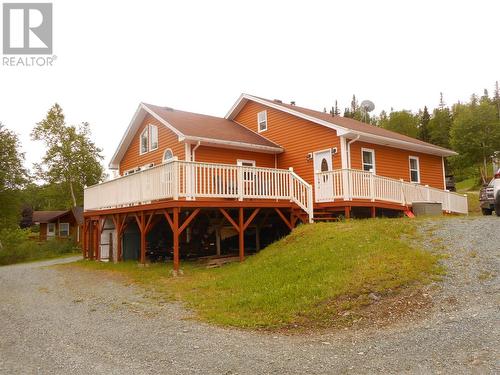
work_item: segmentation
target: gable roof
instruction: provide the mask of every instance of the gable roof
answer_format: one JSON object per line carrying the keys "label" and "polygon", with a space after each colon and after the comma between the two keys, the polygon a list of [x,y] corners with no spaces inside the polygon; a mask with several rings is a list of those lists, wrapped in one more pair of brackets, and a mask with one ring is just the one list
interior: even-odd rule
{"label": "gable roof", "polygon": [[69,211],[33,211],[32,222],[37,223],[47,223],[62,215],[66,214]]}
{"label": "gable roof", "polygon": [[246,94],[242,94],[227,114],[226,119],[233,120],[248,101],[253,101],[264,105],[330,128],[337,131],[337,135],[349,138],[359,138],[359,140],[391,147],[400,148],[430,154],[441,156],[450,156],[458,154],[454,151],[435,145],[398,133],[353,119],[340,116],[333,116],[328,113],[318,111],[283,103],[279,101],[266,99]]}
{"label": "gable roof", "polygon": [[109,166],[112,170],[118,168],[119,164],[137,131],[147,115],[150,115],[176,134],[180,142],[195,143],[199,142],[204,145],[220,147],[251,150],[269,153],[279,153],[284,150],[278,145],[258,134],[233,121],[223,118],[177,110],[167,107],[163,107],[145,103],[140,103],[117,149],[110,162]]}

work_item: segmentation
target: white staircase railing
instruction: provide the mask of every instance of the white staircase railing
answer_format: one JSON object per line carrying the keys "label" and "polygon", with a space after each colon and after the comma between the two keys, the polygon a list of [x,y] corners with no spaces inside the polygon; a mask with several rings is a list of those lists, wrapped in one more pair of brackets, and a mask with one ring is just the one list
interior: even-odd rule
{"label": "white staircase railing", "polygon": [[467,197],[459,194],[444,190],[440,190],[432,187],[407,182],[400,180],[379,176],[372,173],[359,170],[346,169],[323,172],[315,172],[315,202],[333,202],[337,200],[346,200],[359,199],[375,201],[382,201],[404,205],[410,205],[414,202],[441,202],[443,211],[466,214],[468,210]]}
{"label": "white staircase railing", "polygon": [[241,200],[248,199],[260,199],[289,200],[295,203],[306,212],[311,220],[313,210],[312,187],[298,176],[291,169],[287,170],[223,164],[179,161],[179,159],[126,176],[123,176],[103,183],[86,188],[84,192],[84,210],[95,210],[143,204],[158,200],[183,198],[189,200],[200,198],[229,198]]}

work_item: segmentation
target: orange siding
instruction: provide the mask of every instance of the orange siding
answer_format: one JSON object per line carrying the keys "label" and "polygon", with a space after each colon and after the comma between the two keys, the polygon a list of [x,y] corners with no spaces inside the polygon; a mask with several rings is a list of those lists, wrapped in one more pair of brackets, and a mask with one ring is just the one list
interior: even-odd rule
{"label": "orange siding", "polygon": [[[121,161],[119,170],[121,176],[125,170],[126,170],[152,163],[156,165],[161,164],[164,152],[166,148],[171,148],[175,156],[177,156],[180,160],[184,160],[184,143],[179,142],[177,135],[151,116],[149,114],[144,120],[139,129],[136,133],[124,156]],[[139,149],[140,135],[143,130],[148,124],[156,125],[158,128],[159,145],[157,150],[151,151],[142,155],[139,154]]]}
{"label": "orange siding", "polygon": [[309,183],[313,183],[314,166],[312,160],[307,160],[307,154],[333,147],[337,147],[338,153],[334,158],[333,168],[336,169],[341,168],[340,151],[340,140],[335,131],[322,126],[277,110],[262,105],[254,102],[248,102],[235,118],[235,121],[245,126],[253,131],[257,132],[257,113],[263,110],[267,110],[268,129],[260,134],[282,147],[285,151],[278,155],[278,168],[288,169],[289,167],[293,167],[295,172]]}
{"label": "orange siding", "polygon": [[238,159],[248,160],[252,160],[256,161],[256,166],[261,167],[275,168],[275,156],[272,154],[268,154],[242,150],[228,149],[204,146],[199,146],[195,152],[195,159],[199,162],[206,162],[230,164],[236,164]]}
{"label": "orange siding", "polygon": [[410,181],[409,156],[415,156],[419,157],[420,173],[421,184],[430,186],[444,190],[444,180],[441,156],[437,156],[399,149],[357,141],[351,144],[351,167],[354,169],[362,169],[361,154],[361,148],[367,148],[375,150],[375,164],[376,174],[379,175],[397,179],[402,179],[406,181]]}

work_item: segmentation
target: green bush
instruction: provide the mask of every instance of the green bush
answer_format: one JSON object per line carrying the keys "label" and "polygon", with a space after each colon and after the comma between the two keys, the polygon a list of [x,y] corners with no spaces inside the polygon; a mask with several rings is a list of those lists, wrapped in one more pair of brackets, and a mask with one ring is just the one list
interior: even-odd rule
{"label": "green bush", "polygon": [[49,258],[52,258],[79,251],[74,242],[67,240],[50,240],[45,242],[39,243],[29,239],[31,233],[29,229],[23,229],[15,228],[13,229],[4,229],[0,230],[0,265],[4,265]]}

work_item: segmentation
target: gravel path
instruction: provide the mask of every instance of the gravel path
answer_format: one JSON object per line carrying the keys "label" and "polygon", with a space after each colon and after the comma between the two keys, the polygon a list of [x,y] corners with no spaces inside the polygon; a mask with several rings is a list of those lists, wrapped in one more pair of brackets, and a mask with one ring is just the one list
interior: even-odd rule
{"label": "gravel path", "polygon": [[500,219],[493,217],[444,220],[429,225],[437,227],[432,242],[435,246],[441,238],[449,244],[444,251],[451,255],[444,260],[448,273],[443,283],[429,286],[426,291],[433,302],[432,310],[422,318],[403,322],[380,329],[349,330],[292,337],[244,332],[213,327],[188,319],[189,315],[180,305],[153,300],[138,288],[84,271],[44,267],[64,260],[0,267],[0,373],[81,374],[93,373],[112,374],[321,374],[344,373],[499,373],[499,291]]}

